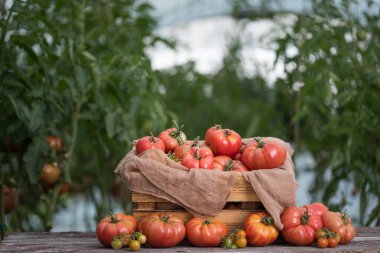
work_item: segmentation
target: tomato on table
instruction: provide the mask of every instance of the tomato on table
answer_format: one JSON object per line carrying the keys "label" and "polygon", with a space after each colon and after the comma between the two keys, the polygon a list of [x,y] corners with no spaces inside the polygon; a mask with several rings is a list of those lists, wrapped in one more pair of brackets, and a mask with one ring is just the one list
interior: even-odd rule
{"label": "tomato on table", "polygon": [[330,230],[338,234],[340,238],[340,240],[339,244],[348,244],[354,238],[356,234],[356,230],[352,223],[352,222],[347,212],[342,213],[329,211],[325,212],[322,216],[321,215],[324,226]]}
{"label": "tomato on table", "polygon": [[246,219],[244,226],[247,240],[249,245],[254,246],[265,246],[269,244],[274,242],[277,238],[279,233],[277,229],[274,224],[273,217],[269,213],[265,212],[256,212],[249,215]]}
{"label": "tomato on table", "polygon": [[196,246],[201,247],[214,247],[218,246],[221,242],[222,238],[224,238],[227,234],[227,227],[225,223],[218,221],[214,219],[208,219],[204,217],[193,217],[186,225],[186,236],[190,243]]}

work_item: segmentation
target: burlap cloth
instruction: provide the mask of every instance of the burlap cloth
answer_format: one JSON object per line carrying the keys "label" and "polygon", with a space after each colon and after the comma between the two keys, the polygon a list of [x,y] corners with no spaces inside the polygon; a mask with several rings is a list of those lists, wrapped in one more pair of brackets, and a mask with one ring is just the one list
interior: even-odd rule
{"label": "burlap cloth", "polygon": [[[135,192],[148,194],[165,199],[181,206],[194,215],[199,216],[205,215],[210,216],[216,216],[223,208],[228,198],[238,172],[228,172],[200,169],[193,169],[189,170],[181,165],[173,161],[163,152],[157,149],[148,150],[137,156],[133,147],[119,163],[115,171],[124,181],[130,190]],[[278,168],[266,170],[256,170],[243,173],[244,178],[250,183],[267,211],[273,216],[276,226],[281,230],[283,226],[280,219],[280,216],[286,206],[295,206],[295,200],[297,184],[295,179],[294,166],[292,159],[293,150],[289,144],[279,139],[271,137],[265,137],[264,142],[269,140],[282,143],[286,148],[287,153],[285,163]],[[244,144],[253,141],[253,137],[248,139],[243,139]]]}

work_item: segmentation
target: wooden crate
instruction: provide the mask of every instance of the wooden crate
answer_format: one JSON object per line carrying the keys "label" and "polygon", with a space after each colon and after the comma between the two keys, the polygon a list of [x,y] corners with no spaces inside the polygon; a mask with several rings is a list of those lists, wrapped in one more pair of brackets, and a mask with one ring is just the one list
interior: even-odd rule
{"label": "wooden crate", "polygon": [[[233,187],[224,209],[217,216],[212,218],[225,222],[230,232],[238,228],[243,228],[245,218],[252,212],[264,209],[259,199],[249,183],[244,178],[242,174],[239,174],[236,179]],[[137,219],[147,216],[153,213],[165,211],[166,213],[175,215],[180,218],[185,222],[186,222],[194,216],[183,209],[183,208],[164,199],[158,198],[150,195],[132,192],[133,214]]]}

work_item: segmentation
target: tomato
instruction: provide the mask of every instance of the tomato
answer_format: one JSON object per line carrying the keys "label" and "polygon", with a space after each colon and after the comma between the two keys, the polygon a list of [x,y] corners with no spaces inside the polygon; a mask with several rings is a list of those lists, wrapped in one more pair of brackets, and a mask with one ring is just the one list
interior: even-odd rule
{"label": "tomato", "polygon": [[348,214],[345,211],[342,215],[338,212],[334,212],[328,211],[329,212],[325,212],[322,216],[322,220],[325,227],[334,232],[338,234],[340,238],[340,240],[339,244],[347,244],[354,238],[356,234],[356,230],[352,223],[352,222]]}
{"label": "tomato", "polygon": [[239,152],[242,145],[242,141],[240,135],[234,131],[233,130],[225,129],[219,129],[214,131],[210,138],[209,143],[211,149],[215,155],[226,155],[232,157],[238,153]]}
{"label": "tomato", "polygon": [[138,230],[146,236],[147,244],[155,248],[161,248],[172,247],[177,245],[184,239],[186,232],[184,222],[176,216],[163,213],[155,213],[143,218],[138,224]]}
{"label": "tomato", "polygon": [[312,209],[318,213],[318,215],[320,215],[321,217],[321,215],[329,210],[328,207],[327,208],[324,204],[317,202],[313,202],[315,203],[304,205],[303,207],[307,208]]}
{"label": "tomato", "polygon": [[129,244],[129,248],[133,251],[135,252],[139,250],[141,246],[140,242],[137,240],[132,240]]}
{"label": "tomato", "polygon": [[114,249],[118,250],[122,248],[124,245],[123,246],[123,241],[119,239],[113,239],[111,243],[111,247]]}
{"label": "tomato", "polygon": [[248,243],[249,245],[256,246],[265,246],[273,242],[277,239],[279,233],[277,228],[275,227],[273,219],[269,213],[265,212],[256,212],[249,215],[246,219],[244,226]]}
{"label": "tomato", "polygon": [[326,229],[318,229],[315,234],[315,237],[317,240],[321,238],[325,238],[327,235],[327,234],[325,230]]}
{"label": "tomato", "polygon": [[234,243],[237,247],[238,248],[245,248],[247,245],[247,239],[244,237],[237,237],[235,241],[234,239]]}
{"label": "tomato", "polygon": [[243,151],[242,160],[247,167],[251,170],[266,169],[270,169],[275,168],[283,164],[286,158],[286,151],[285,147],[277,142],[271,141],[264,142],[261,138],[256,138],[253,142],[247,144]]}
{"label": "tomato", "polygon": [[184,145],[177,146],[174,151],[175,156],[179,159],[183,159],[181,158],[190,151],[191,145],[184,144]]}
{"label": "tomato", "polygon": [[149,134],[151,134],[150,136],[146,136],[139,139],[136,145],[136,154],[139,154],[147,150],[152,149],[159,149],[165,152],[165,146],[161,139],[154,137],[152,133]]}
{"label": "tomato", "polygon": [[9,187],[4,185],[3,188],[3,194],[4,212],[5,214],[9,213],[14,210],[18,202],[18,194],[17,189],[13,187]]}
{"label": "tomato", "polygon": [[320,238],[317,240],[317,244],[319,248],[326,248],[328,246],[329,242],[327,238]]}
{"label": "tomato", "polygon": [[182,157],[182,162],[181,160],[182,165],[190,169],[196,168],[211,169],[212,169],[213,161],[213,156],[212,151],[206,148],[194,147],[189,150],[189,152]]}
{"label": "tomato", "polygon": [[338,244],[338,240],[336,238],[332,237],[331,237],[329,238],[328,239],[328,246],[332,248],[335,248]]}
{"label": "tomato", "polygon": [[120,235],[124,233],[127,235],[134,233],[137,227],[137,223],[136,219],[132,216],[121,213],[115,214],[115,215],[111,214],[103,218],[97,225],[96,232],[98,240],[105,246],[110,247],[112,242],[113,238]]}
{"label": "tomato", "polygon": [[146,240],[146,236],[140,233],[137,235],[137,239],[140,243],[141,244],[145,244],[147,239]]}
{"label": "tomato", "polygon": [[63,141],[60,137],[52,135],[48,135],[47,137],[48,147],[49,149],[54,150],[58,152],[62,151],[64,146]]}
{"label": "tomato", "polygon": [[244,164],[244,163],[238,160],[233,160],[232,165],[232,169],[230,170],[239,172],[248,171],[249,171],[247,167]]}
{"label": "tomato", "polygon": [[206,132],[205,137],[205,144],[208,145],[209,145],[209,144],[211,137],[216,130],[222,129],[221,125],[214,125],[214,126],[209,128]]}
{"label": "tomato", "polygon": [[234,235],[237,237],[244,237],[245,238],[246,237],[246,233],[245,230],[241,229],[239,229],[235,231]]}
{"label": "tomato", "polygon": [[163,142],[165,146],[165,152],[167,153],[170,151],[174,151],[176,147],[185,144],[186,140],[186,136],[181,130],[182,127],[177,127],[179,128],[171,128],[164,131],[159,134],[158,138],[160,138]]}
{"label": "tomato", "polygon": [[281,216],[281,222],[283,223],[283,227],[282,234],[285,240],[290,243],[296,245],[310,245],[313,243],[315,236],[315,232],[323,227],[321,218],[313,209],[309,209],[301,207],[296,207],[292,206],[285,209]]}
{"label": "tomato", "polygon": [[210,219],[202,217],[193,217],[186,225],[186,236],[190,243],[196,246],[201,247],[215,247],[219,245],[221,241],[227,234],[227,227],[225,223],[218,221],[214,219]]}
{"label": "tomato", "polygon": [[43,189],[48,189],[52,187],[58,180],[61,174],[61,170],[56,166],[56,164],[45,163],[41,171],[40,176],[40,182],[42,183]]}
{"label": "tomato", "polygon": [[227,170],[231,170],[232,168],[232,160],[229,156],[225,156],[221,155],[223,156],[216,156],[213,158],[213,162],[212,169],[217,170],[223,171]]}

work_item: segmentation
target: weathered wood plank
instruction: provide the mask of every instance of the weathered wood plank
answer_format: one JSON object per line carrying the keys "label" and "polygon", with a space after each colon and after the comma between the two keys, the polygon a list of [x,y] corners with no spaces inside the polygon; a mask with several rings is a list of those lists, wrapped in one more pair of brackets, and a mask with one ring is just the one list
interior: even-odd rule
{"label": "weathered wood plank", "polygon": [[[87,252],[91,253],[100,252],[115,252],[111,249],[105,248],[97,241],[95,233],[66,232],[64,233],[16,233],[8,235],[4,241],[0,244],[0,252],[35,252],[39,253],[44,252]],[[357,230],[357,237],[348,245],[340,245],[336,248],[323,249],[323,252],[380,252],[380,227],[371,228],[365,227],[359,227]],[[259,248],[248,247],[244,249],[238,250],[238,252],[268,252],[322,252],[315,245],[306,247],[297,247],[278,243],[270,246]],[[199,248],[190,246],[184,242],[179,246],[167,249],[158,249],[142,248],[140,252],[217,252],[234,252],[236,251],[226,250],[222,248]]]}

